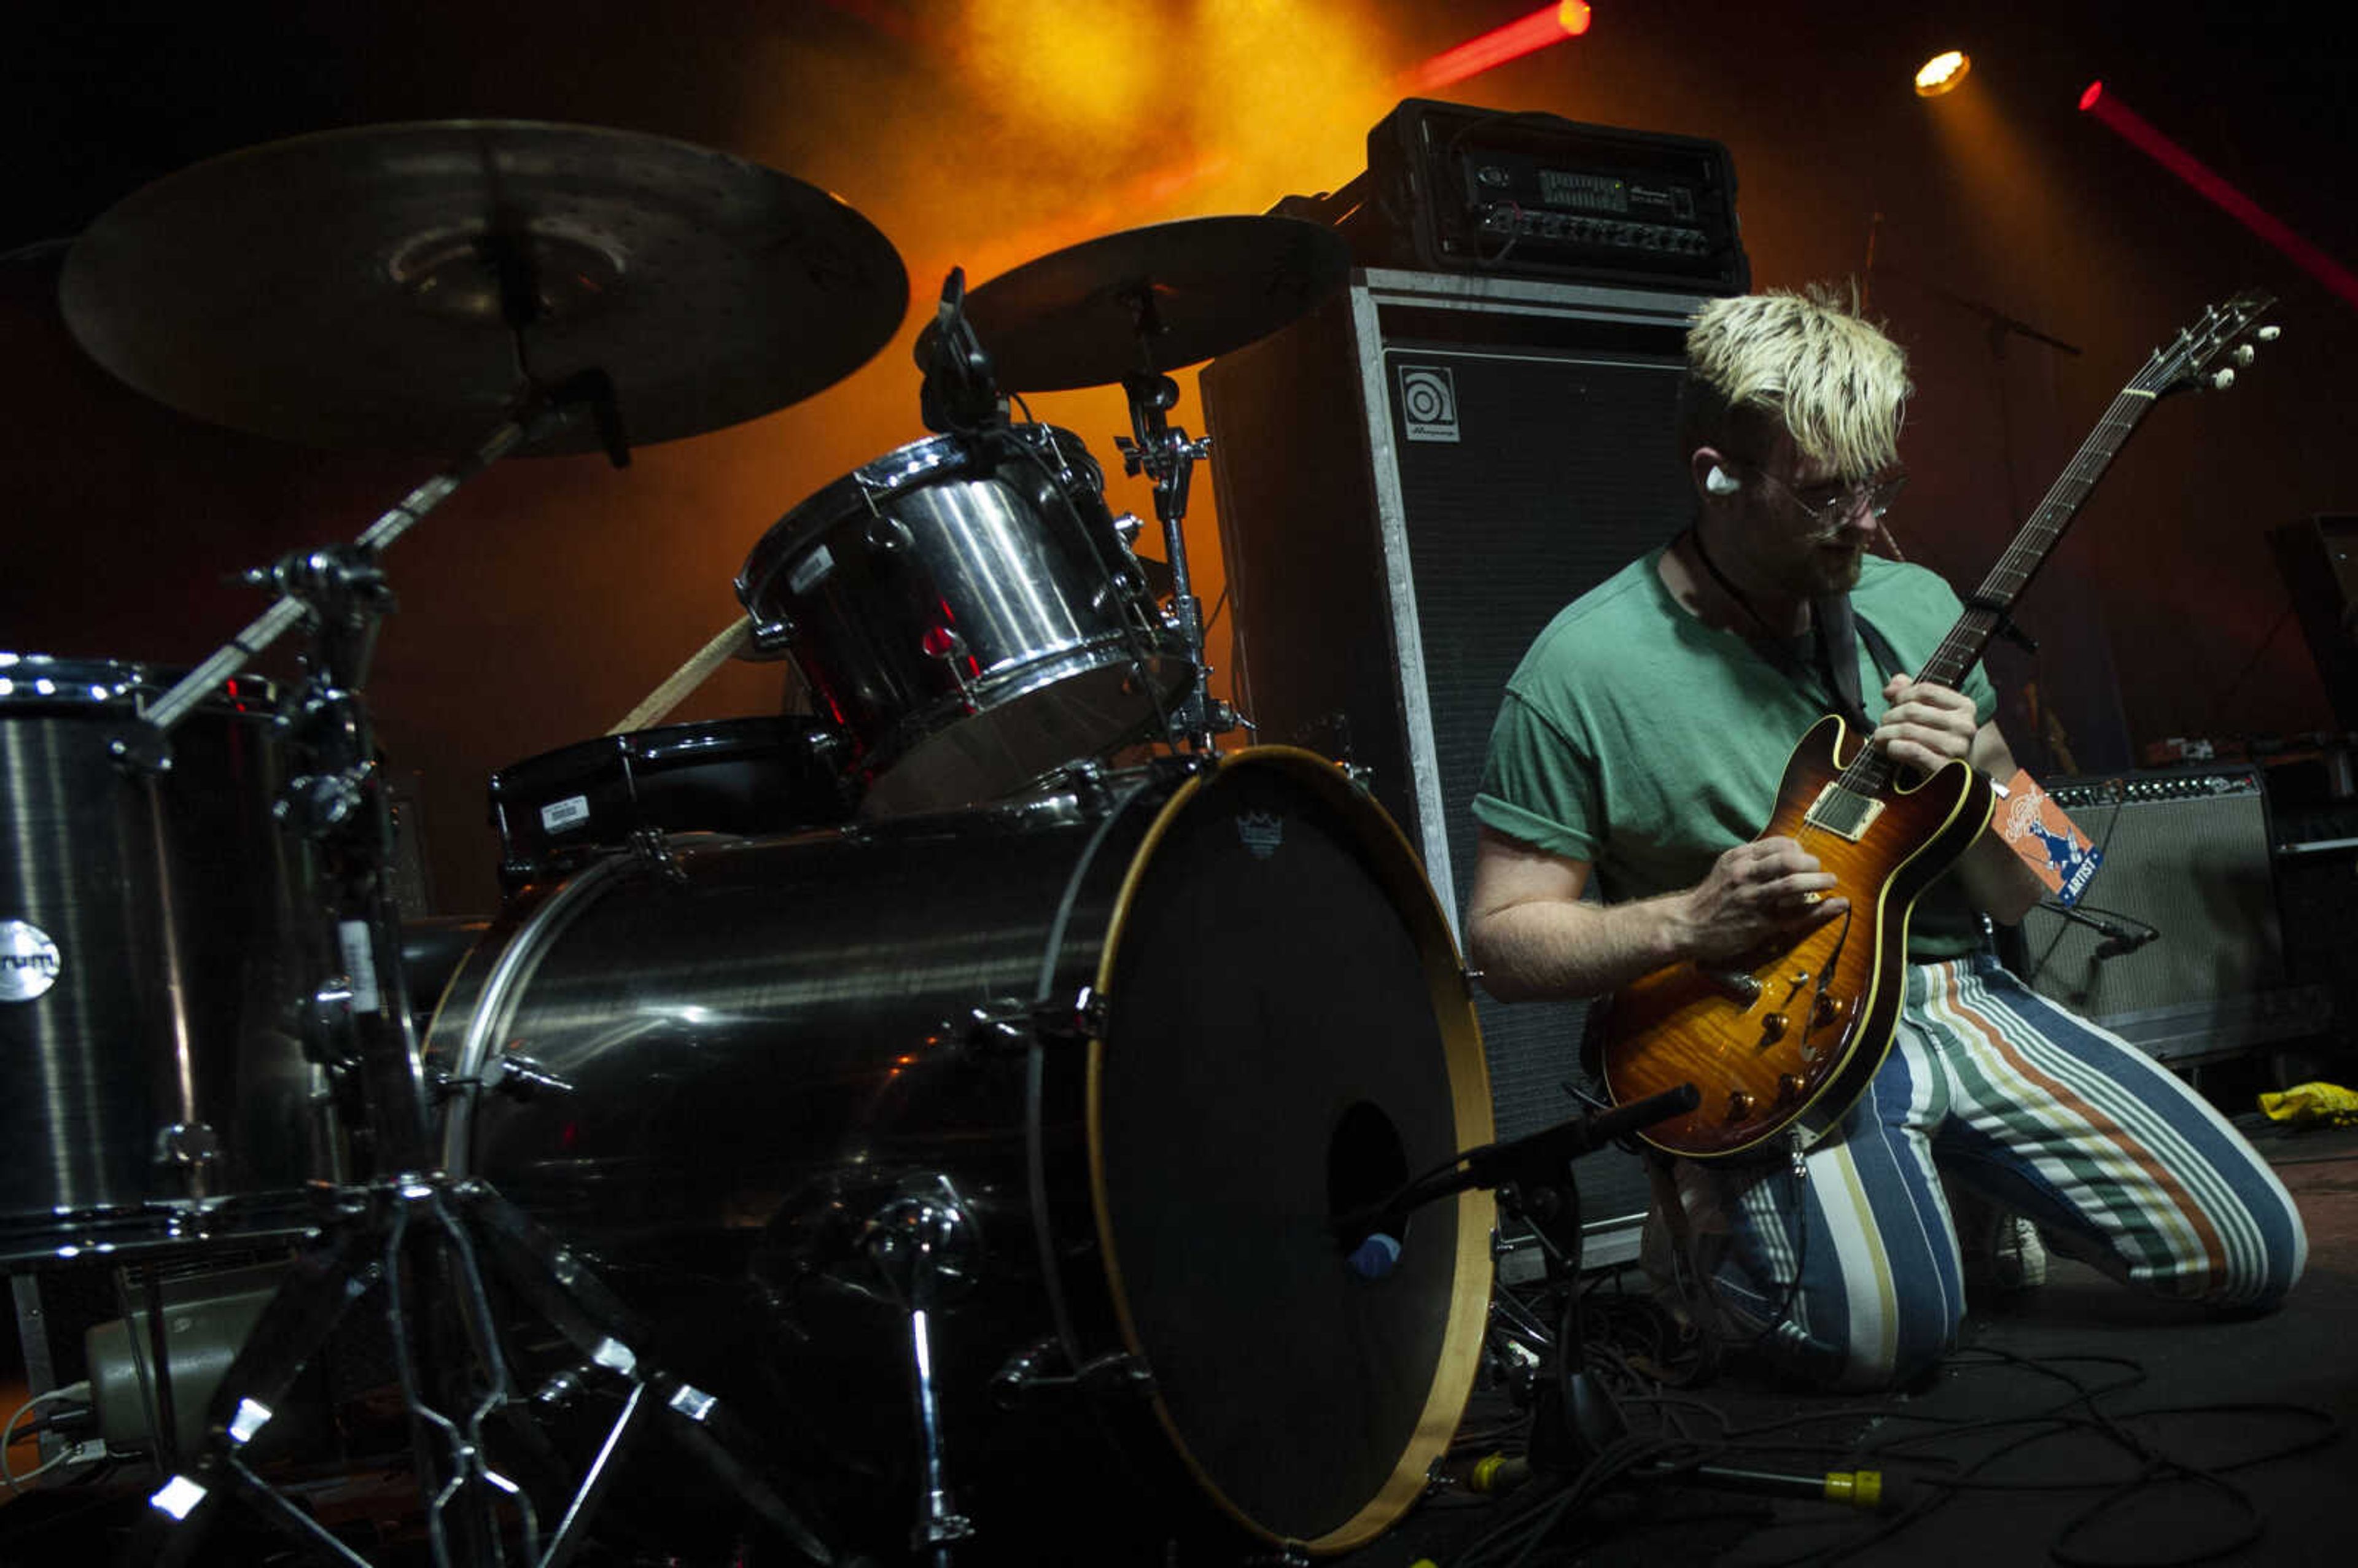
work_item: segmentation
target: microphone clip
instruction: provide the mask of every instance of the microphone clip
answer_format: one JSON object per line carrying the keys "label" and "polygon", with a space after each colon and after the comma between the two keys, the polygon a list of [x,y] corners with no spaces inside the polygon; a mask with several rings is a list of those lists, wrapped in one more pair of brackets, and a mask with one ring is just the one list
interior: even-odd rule
{"label": "microphone clip", "polygon": [[925,376],[921,391],[921,417],[928,430],[970,438],[1003,431],[1009,425],[1007,399],[997,384],[994,364],[964,312],[965,284],[962,267],[953,267],[945,280],[933,326],[920,337],[915,356]]}

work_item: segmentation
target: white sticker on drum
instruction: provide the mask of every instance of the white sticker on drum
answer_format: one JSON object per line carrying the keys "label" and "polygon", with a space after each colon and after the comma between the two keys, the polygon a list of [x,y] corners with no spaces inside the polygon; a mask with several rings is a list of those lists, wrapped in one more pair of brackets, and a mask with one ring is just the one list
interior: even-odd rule
{"label": "white sticker on drum", "polygon": [[62,973],[62,957],[55,943],[43,929],[19,919],[0,920],[0,1001],[27,1001],[39,997],[51,989]]}
{"label": "white sticker on drum", "polygon": [[788,575],[788,585],[791,591],[798,595],[807,592],[809,589],[831,573],[834,565],[831,555],[823,543],[814,547],[810,553],[795,566]]}
{"label": "white sticker on drum", "polygon": [[586,795],[577,795],[546,804],[541,808],[540,816],[544,830],[552,834],[565,831],[586,823],[590,818],[590,809]]}
{"label": "white sticker on drum", "polygon": [[351,985],[352,1004],[356,1013],[368,1014],[384,1011],[373,957],[372,933],[366,922],[348,919],[338,924],[339,945]]}

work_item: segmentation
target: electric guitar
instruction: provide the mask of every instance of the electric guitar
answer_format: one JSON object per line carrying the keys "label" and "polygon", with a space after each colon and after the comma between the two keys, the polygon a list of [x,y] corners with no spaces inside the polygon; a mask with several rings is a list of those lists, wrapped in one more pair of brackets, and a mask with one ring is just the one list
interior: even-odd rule
{"label": "electric guitar", "polygon": [[[1811,1142],[1838,1123],[1886,1058],[1904,999],[1908,925],[1914,900],[1980,835],[1993,810],[1989,782],[1961,760],[1919,778],[1863,744],[1840,717],[1827,716],[1804,734],[1790,757],[1764,837],[1790,836],[1816,856],[1850,908],[1801,937],[1714,968],[1685,962],[1651,972],[1612,996],[1587,1025],[1610,1098],[1622,1105],[1692,1082],[1702,1093],[1697,1108],[1651,1126],[1639,1135],[1670,1153],[1702,1160],[1739,1154],[1794,1129]],[[2121,392],[1974,594],[1917,678],[1954,687],[1972,666],[2129,435],[2163,395],[2202,385],[2224,388],[2277,329],[2255,327],[2274,300],[2250,292],[2215,308],[2155,353]]]}

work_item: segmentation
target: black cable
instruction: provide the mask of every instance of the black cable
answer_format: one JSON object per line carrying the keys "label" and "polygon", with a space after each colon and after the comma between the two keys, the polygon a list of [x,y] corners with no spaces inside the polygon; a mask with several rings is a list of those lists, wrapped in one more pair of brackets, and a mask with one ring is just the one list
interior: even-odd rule
{"label": "black cable", "polygon": [[[2019,977],[2024,986],[2031,986],[2068,929],[2070,922],[2061,922],[2037,957],[2028,961],[2027,973]],[[2095,846],[2095,852],[2100,861],[2108,851],[2111,839],[2117,828],[2126,799],[2117,798],[2112,802],[2112,812],[2106,822],[2101,840]]]}

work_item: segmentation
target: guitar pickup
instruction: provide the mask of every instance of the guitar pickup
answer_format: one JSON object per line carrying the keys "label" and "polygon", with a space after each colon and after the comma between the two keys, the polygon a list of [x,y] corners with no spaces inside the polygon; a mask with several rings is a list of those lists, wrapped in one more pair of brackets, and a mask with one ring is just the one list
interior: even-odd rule
{"label": "guitar pickup", "polygon": [[1886,807],[1883,801],[1844,790],[1837,781],[1826,784],[1804,816],[1809,825],[1838,835],[1851,841],[1858,841]]}
{"label": "guitar pickup", "polygon": [[1718,968],[1698,964],[1694,968],[1698,977],[1725,1000],[1747,1010],[1760,998],[1763,989],[1760,979],[1747,971]]}

